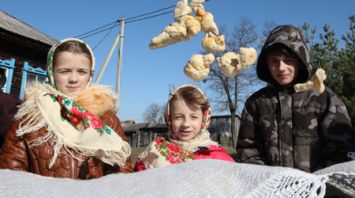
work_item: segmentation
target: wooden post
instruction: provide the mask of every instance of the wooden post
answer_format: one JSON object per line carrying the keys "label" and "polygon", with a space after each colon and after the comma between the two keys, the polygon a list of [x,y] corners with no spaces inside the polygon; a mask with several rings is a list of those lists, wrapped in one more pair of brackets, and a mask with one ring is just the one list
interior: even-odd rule
{"label": "wooden post", "polygon": [[[150,129],[149,132],[149,142],[153,141],[153,140],[152,137],[153,139],[152,133],[153,133]],[[149,143],[148,142],[148,144],[149,144]]]}
{"label": "wooden post", "polygon": [[140,148],[140,139],[141,133],[140,135],[141,131],[139,130],[137,130],[137,146],[135,147]]}
{"label": "wooden post", "polygon": [[119,41],[120,45],[118,53],[119,53],[118,56],[117,71],[116,86],[116,90],[118,98],[117,103],[117,111],[119,114],[120,98],[120,90],[121,72],[122,59],[123,51],[123,47],[124,29],[124,24],[125,26],[124,18],[121,18],[120,23],[120,32]]}
{"label": "wooden post", "polygon": [[103,75],[104,71],[105,72],[107,64],[108,64],[109,60],[110,60],[114,50],[116,47],[119,41],[119,36],[116,36],[113,44],[108,54],[107,55],[105,60],[103,64],[100,69],[98,76],[96,78],[95,83],[99,84]]}

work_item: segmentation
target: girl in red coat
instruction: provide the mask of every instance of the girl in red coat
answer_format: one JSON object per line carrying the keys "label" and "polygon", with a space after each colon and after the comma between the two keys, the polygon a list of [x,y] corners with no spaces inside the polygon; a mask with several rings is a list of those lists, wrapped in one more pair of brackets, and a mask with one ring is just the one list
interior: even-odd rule
{"label": "girl in red coat", "polygon": [[209,103],[203,93],[198,87],[191,85],[183,85],[174,91],[169,98],[166,108],[165,114],[165,118],[169,127],[169,133],[168,138],[159,137],[154,140],[138,158],[134,168],[135,171],[141,171],[146,169],[160,167],[192,160],[207,159],[216,159],[234,162],[234,161],[218,143],[211,140],[210,138],[210,134],[207,129],[210,121],[211,113]]}

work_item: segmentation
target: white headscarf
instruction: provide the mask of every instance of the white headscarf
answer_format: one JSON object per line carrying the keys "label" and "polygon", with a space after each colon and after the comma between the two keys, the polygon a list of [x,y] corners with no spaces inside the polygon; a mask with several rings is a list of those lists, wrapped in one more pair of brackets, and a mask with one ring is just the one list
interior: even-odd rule
{"label": "white headscarf", "polygon": [[[47,55],[47,71],[48,75],[51,84],[55,89],[56,87],[54,79],[54,73],[53,60],[56,49],[61,45],[67,42],[68,42],[72,41],[81,43],[85,45],[88,50],[90,54],[91,61],[91,65],[90,70],[91,74],[94,74],[95,66],[95,57],[93,52],[89,45],[88,45],[83,41],[79,39],[75,38],[66,38],[57,43],[51,47]],[[94,75],[90,75],[90,78],[88,82],[87,87],[90,86],[93,76]]]}

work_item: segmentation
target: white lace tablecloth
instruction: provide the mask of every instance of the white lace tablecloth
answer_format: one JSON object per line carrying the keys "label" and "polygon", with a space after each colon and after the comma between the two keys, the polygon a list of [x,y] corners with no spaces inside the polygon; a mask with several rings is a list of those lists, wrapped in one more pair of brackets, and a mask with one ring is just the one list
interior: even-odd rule
{"label": "white lace tablecloth", "polygon": [[217,160],[197,160],[188,163],[184,163],[167,167],[152,169],[138,173],[126,174],[115,174],[92,180],[76,180],[45,177],[24,172],[7,170],[0,170],[0,197],[9,197],[13,198],[22,197],[34,198],[41,197],[75,198],[84,197],[93,197],[97,198],[106,197],[203,197],[253,197],[257,198],[270,197],[278,197],[282,198],[295,197],[324,197],[329,184],[334,189],[342,192],[347,196],[351,197],[355,188],[353,183],[352,189],[347,189],[348,185],[340,185],[344,182],[336,179],[339,175],[348,176],[349,181],[355,178],[355,162],[341,164],[319,171],[314,174],[307,173],[295,169],[279,167],[272,167],[228,162]]}

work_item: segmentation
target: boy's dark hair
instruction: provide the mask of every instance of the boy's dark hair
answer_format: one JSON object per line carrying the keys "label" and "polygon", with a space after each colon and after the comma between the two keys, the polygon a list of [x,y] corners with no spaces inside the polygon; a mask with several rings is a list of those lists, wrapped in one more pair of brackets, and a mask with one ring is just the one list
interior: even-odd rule
{"label": "boy's dark hair", "polygon": [[[293,56],[298,59],[298,63],[299,63],[297,66],[299,71],[298,74],[298,75],[294,81],[294,83],[300,83],[304,82],[308,80],[307,70],[301,59],[290,49],[284,45],[282,44],[276,44],[271,46],[264,51],[264,57],[263,55],[264,61],[266,64],[267,62],[267,58],[272,54],[282,54],[288,56]],[[270,72],[267,66],[266,68],[268,72]]]}

